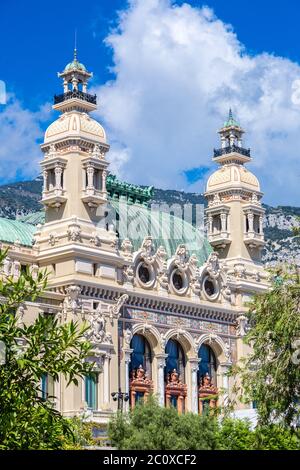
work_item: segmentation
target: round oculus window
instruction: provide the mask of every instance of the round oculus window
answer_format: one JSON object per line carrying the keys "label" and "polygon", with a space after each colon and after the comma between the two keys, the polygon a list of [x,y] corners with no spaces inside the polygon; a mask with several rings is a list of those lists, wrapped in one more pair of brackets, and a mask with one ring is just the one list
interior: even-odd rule
{"label": "round oculus window", "polygon": [[138,276],[140,281],[144,284],[148,284],[151,280],[151,275],[150,271],[148,267],[145,263],[140,263],[140,264],[138,267]]}
{"label": "round oculus window", "polygon": [[204,284],[204,289],[207,296],[211,297],[215,295],[216,293],[216,288],[214,283],[211,279],[207,278],[206,277]]}
{"label": "round oculus window", "polygon": [[175,270],[172,274],[172,282],[173,286],[176,291],[182,291],[182,290],[185,286],[184,278],[182,273],[178,270]]}

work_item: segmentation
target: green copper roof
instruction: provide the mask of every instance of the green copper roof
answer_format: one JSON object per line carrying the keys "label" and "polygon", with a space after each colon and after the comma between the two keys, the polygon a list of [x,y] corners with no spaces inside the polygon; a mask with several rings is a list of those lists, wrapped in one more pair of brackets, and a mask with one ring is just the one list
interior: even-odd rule
{"label": "green copper roof", "polygon": [[28,224],[34,225],[43,224],[45,221],[45,212],[43,211],[38,211],[40,212],[30,213],[24,216],[19,217],[17,220]]}
{"label": "green copper roof", "polygon": [[76,60],[73,60],[71,63],[67,64],[64,70],[64,72],[66,72],[72,70],[77,70],[86,71],[86,67],[81,63]]}
{"label": "green copper roof", "polygon": [[14,243],[17,241],[24,246],[32,246],[32,241],[36,228],[34,225],[29,224],[16,220],[12,220],[4,218],[0,218],[0,238],[1,242]]}
{"label": "green copper roof", "polygon": [[[120,209],[120,203],[123,202],[127,212],[127,219],[129,223],[128,233],[120,233],[123,230],[119,229],[120,239],[121,243],[124,238],[129,238],[133,245],[135,251],[139,249],[145,237],[151,235],[156,249],[160,246],[164,247],[169,258],[174,255],[179,244],[185,244],[190,254],[196,254],[200,264],[204,263],[212,249],[208,241],[203,234],[191,224],[174,215],[159,211],[153,211],[147,207],[153,195],[153,187],[143,187],[120,181],[113,175],[109,174],[107,180],[108,202],[118,214],[122,223],[122,213]],[[8,219],[0,218],[0,240],[12,243],[18,240],[22,245],[31,246],[34,233],[37,225],[45,223],[45,215],[44,211],[33,213],[25,215],[14,221]]]}
{"label": "green copper roof", "polygon": [[130,203],[134,203],[143,204],[147,205],[151,199],[153,195],[153,186],[147,187],[143,187],[118,180],[115,175],[109,174],[106,180],[107,189],[108,193],[111,198],[116,200],[121,199],[126,199]]}
{"label": "green copper roof", "polygon": [[223,127],[232,127],[232,126],[236,127],[240,127],[239,123],[234,119],[233,114],[231,109],[230,108],[228,118],[226,122],[225,122]]}
{"label": "green copper roof", "polygon": [[145,237],[152,236],[154,245],[156,249],[160,246],[164,247],[169,258],[174,255],[179,244],[184,244],[188,250],[190,255],[195,254],[201,266],[207,259],[212,250],[211,246],[205,236],[191,224],[171,214],[159,211],[154,211],[141,205],[129,204],[124,204],[125,215],[127,222],[127,233],[123,231],[124,221],[122,224],[122,209],[118,201],[111,200],[111,204],[120,217],[119,233],[120,241],[129,238],[133,245],[135,251],[139,249]]}
{"label": "green copper roof", "polygon": [[67,64],[64,70],[64,72],[66,72],[72,70],[77,70],[86,71],[86,67],[81,63],[77,60],[77,50],[75,46],[74,53],[74,57],[73,61]]}
{"label": "green copper roof", "polygon": [[[185,244],[190,254],[196,254],[201,266],[207,259],[212,250],[211,246],[205,236],[191,224],[171,214],[158,211],[152,211],[148,208],[142,205],[134,204],[123,204],[127,212],[126,215],[128,222],[128,233],[122,232],[122,211],[119,200],[110,199],[110,203],[114,210],[118,213],[121,223],[118,228],[121,242],[126,238],[130,239],[133,245],[135,251],[139,249],[144,238],[150,235],[153,237],[153,242],[156,249],[160,246],[164,247],[169,258],[174,255],[179,244]],[[0,240],[13,243],[18,239],[22,245],[31,246],[33,237],[37,224],[44,223],[44,212],[39,212],[22,217],[17,221],[0,218]]]}

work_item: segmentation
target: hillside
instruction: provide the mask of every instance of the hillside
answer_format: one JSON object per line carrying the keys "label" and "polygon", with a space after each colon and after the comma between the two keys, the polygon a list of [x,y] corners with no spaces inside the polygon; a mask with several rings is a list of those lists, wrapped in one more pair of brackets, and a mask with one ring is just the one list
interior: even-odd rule
{"label": "hillside", "polygon": [[[279,261],[297,262],[300,266],[300,237],[293,237],[292,228],[299,225],[300,207],[280,206],[275,208],[270,206],[265,206],[266,212],[264,225],[265,229],[266,248],[263,257],[264,261],[273,264]],[[42,180],[39,176],[35,180],[0,186],[0,216],[13,219],[22,215],[41,210],[40,200],[42,188]],[[170,205],[177,204],[181,205],[188,204],[205,204],[205,198],[200,194],[171,190],[155,189],[152,203],[157,204],[166,204]]]}

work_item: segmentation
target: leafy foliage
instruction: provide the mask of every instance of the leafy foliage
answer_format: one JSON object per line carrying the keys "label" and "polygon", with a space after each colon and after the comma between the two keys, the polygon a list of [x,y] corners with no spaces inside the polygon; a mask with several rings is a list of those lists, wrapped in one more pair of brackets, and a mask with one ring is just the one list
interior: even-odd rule
{"label": "leafy foliage", "polygon": [[[5,363],[0,366],[0,449],[57,449],[63,446],[64,435],[72,439],[73,431],[69,421],[63,418],[53,405],[53,397],[46,401],[42,398],[40,385],[42,377],[47,373],[57,382],[60,373],[68,383],[78,385],[78,376],[83,376],[91,371],[92,364],[84,361],[90,351],[90,344],[84,340],[85,326],[81,326],[75,322],[59,325],[56,319],[51,316],[39,315],[31,324],[25,325],[19,320],[18,309],[21,305],[26,307],[25,301],[35,301],[46,287],[47,280],[45,273],[40,273],[35,281],[28,272],[21,274],[17,280],[10,276],[6,276],[2,273],[0,281],[0,341],[6,345]],[[0,252],[0,267],[7,253]]]}
{"label": "leafy foliage", "polygon": [[263,425],[274,423],[282,424],[286,426],[292,426],[297,423],[300,413],[299,401],[300,391],[300,292],[300,284],[299,267],[284,267],[274,272],[272,288],[265,294],[256,296],[250,305],[249,318],[251,328],[245,339],[246,343],[252,346],[252,353],[244,360],[242,365],[233,370],[233,374],[240,374],[242,386],[236,388],[238,396],[246,402],[255,401],[257,405],[259,423]]}
{"label": "leafy foliage", "polygon": [[218,432],[218,438],[220,449],[225,450],[249,450],[254,448],[255,443],[254,434],[251,428],[250,422],[247,420],[241,420],[228,418],[224,418],[222,422]]}
{"label": "leafy foliage", "polygon": [[159,406],[154,398],[150,397],[146,404],[138,404],[128,415],[119,413],[110,420],[108,432],[112,445],[120,449],[145,450],[173,450],[198,449],[209,450],[217,448],[217,423],[216,419],[206,416],[200,416],[189,413],[180,416],[174,408],[164,408]]}
{"label": "leafy foliage", "polygon": [[164,408],[159,406],[152,396],[145,404],[139,404],[128,414],[119,413],[112,418],[109,424],[108,433],[113,446],[122,450],[260,450],[278,450],[300,449],[300,441],[298,433],[288,428],[277,425],[268,425],[252,429],[249,421],[230,418],[225,418],[220,421],[216,416],[211,415],[201,416],[189,413],[180,416],[174,408]]}

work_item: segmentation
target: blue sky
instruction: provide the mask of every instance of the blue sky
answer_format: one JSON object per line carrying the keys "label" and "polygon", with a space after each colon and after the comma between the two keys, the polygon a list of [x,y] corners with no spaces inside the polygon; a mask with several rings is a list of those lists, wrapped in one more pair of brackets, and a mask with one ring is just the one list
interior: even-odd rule
{"label": "blue sky", "polygon": [[[59,86],[56,75],[69,60],[73,53],[74,41],[74,32],[77,28],[79,57],[94,71],[95,79],[99,83],[103,83],[110,78],[111,51],[102,43],[108,33],[116,23],[118,12],[127,6],[127,0],[89,0],[87,8],[84,2],[75,0],[71,3],[52,0],[49,8],[41,7],[41,2],[37,0],[28,0],[24,2],[17,0],[1,0],[1,17],[0,40],[1,48],[0,79],[4,80],[10,90],[16,92],[25,105],[34,109],[44,102],[52,99],[52,95]],[[300,2],[296,0],[277,1],[271,0],[228,0],[186,1],[178,0],[176,4],[188,3],[193,6],[207,5],[214,9],[216,15],[225,22],[232,25],[239,39],[246,47],[248,52],[254,54],[265,51],[289,58],[300,63],[299,31],[300,11]]]}
{"label": "blue sky", "polygon": [[[78,56],[94,74],[93,85],[104,104],[98,115],[106,127],[112,146],[112,168],[127,180],[169,188],[202,191],[205,178],[211,169],[211,149],[218,144],[215,131],[221,123],[228,106],[232,105],[238,118],[249,126],[249,145],[257,151],[252,169],[262,180],[267,202],[275,204],[297,204],[300,173],[297,154],[291,155],[289,161],[282,152],[295,146],[298,129],[296,124],[290,133],[285,116],[292,110],[294,124],[300,114],[293,104],[291,110],[283,104],[286,82],[292,88],[300,75],[300,53],[298,31],[300,16],[300,3],[295,0],[276,2],[268,0],[220,0],[173,2],[173,9],[169,0],[138,0],[132,3],[129,13],[127,0],[91,0],[85,3],[75,0],[71,3],[52,0],[48,7],[37,1],[2,0],[0,37],[1,45],[0,80],[4,81],[10,96],[8,105],[0,105],[0,139],[10,140],[6,150],[0,151],[0,183],[35,176],[39,156],[30,141],[37,147],[47,123],[55,117],[47,112],[53,95],[61,90],[57,74],[72,57],[75,29],[77,29]],[[147,46],[160,27],[161,49],[166,51],[168,59],[173,52],[186,67],[187,60],[200,64],[193,72],[201,74],[201,60],[204,64],[219,62],[226,53],[226,66],[237,67],[234,76],[239,84],[228,91],[228,83],[224,83],[225,95],[216,86],[213,90],[201,78],[187,86],[185,82],[177,80],[173,61],[160,63],[146,58],[154,49]],[[271,88],[275,69],[274,88],[281,96],[269,106],[261,126],[263,132],[256,128],[255,113],[263,115],[262,107],[253,107],[258,100],[266,102],[266,87]],[[156,127],[153,116],[162,96],[166,97],[163,109],[178,99],[176,110],[182,103],[180,93],[187,107],[176,121],[172,110],[161,117],[162,121]],[[218,34],[220,44],[223,36],[226,48],[215,51],[214,57],[209,57],[205,27]],[[166,86],[156,91],[153,100],[149,101],[149,88],[143,85],[148,80],[153,83],[158,76],[160,84],[166,81]],[[185,51],[182,55],[181,28],[185,29],[192,25],[188,42],[184,39]],[[149,156],[147,150],[150,146],[157,157],[151,172],[148,166]],[[266,73],[268,78],[262,90],[254,87],[254,82]],[[207,95],[210,99],[199,98],[198,109],[193,109],[194,93]],[[136,50],[144,56],[140,66],[132,61]],[[267,119],[268,113],[274,113],[279,118],[268,127]],[[205,5],[213,10],[213,19],[200,9]],[[282,182],[282,173],[291,170],[285,186]],[[121,10],[128,13],[122,21],[117,14]],[[180,133],[169,132],[180,122]],[[181,141],[188,138],[187,154]],[[197,44],[190,38],[201,37],[205,38]],[[191,124],[198,120],[199,134]],[[136,132],[128,131],[129,123],[135,126]],[[121,121],[120,116],[127,113],[127,122]],[[279,125],[281,116],[286,125],[281,129]],[[263,58],[262,53],[268,53],[267,61]],[[170,36],[174,42],[170,50]],[[146,26],[144,32],[141,26],[144,21]],[[246,110],[242,100],[248,102]],[[111,33],[118,26],[118,32]],[[165,31],[170,31],[169,39]]]}

